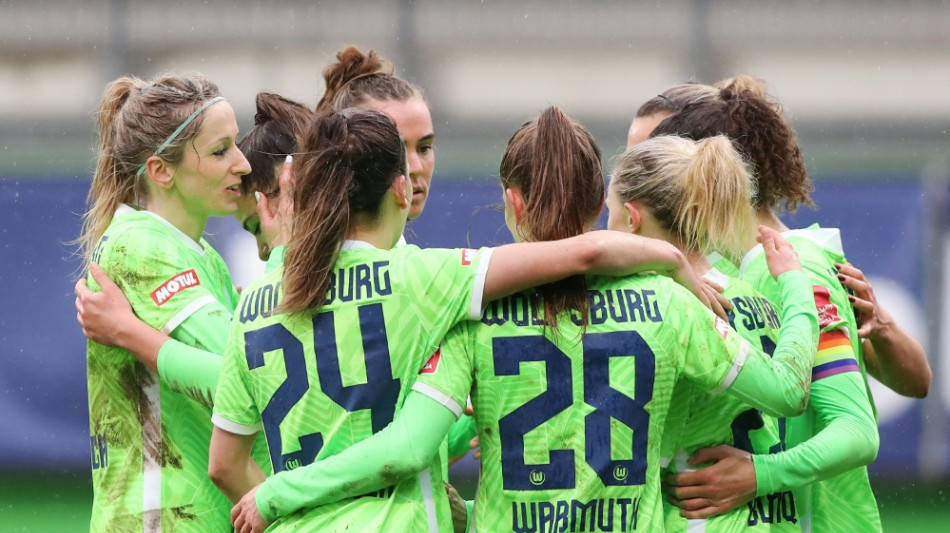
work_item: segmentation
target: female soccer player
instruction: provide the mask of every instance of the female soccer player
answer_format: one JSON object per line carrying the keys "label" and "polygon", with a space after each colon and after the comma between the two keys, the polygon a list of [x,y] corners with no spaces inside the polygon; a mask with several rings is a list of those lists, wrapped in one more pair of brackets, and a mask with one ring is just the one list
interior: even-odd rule
{"label": "female soccer player", "polygon": [[[785,309],[786,325],[773,361],[738,336],[690,295],[664,278],[649,275],[618,279],[575,277],[491,302],[480,319],[456,326],[422,370],[393,424],[381,433],[306,468],[283,471],[244,497],[232,512],[238,531],[260,531],[268,522],[282,516],[275,529],[299,527],[306,520],[332,516],[342,507],[368,505],[365,497],[310,509],[305,508],[387,487],[424,469],[435,455],[440,442],[472,391],[482,450],[482,473],[475,508],[475,528],[482,531],[523,530],[652,530],[662,526],[658,453],[674,381],[687,376],[706,390],[720,389],[759,403],[773,413],[800,412],[807,396],[807,361],[815,347],[817,319],[803,275],[794,270],[794,256],[775,249],[782,244],[768,241],[788,302],[799,298]],[[510,141],[501,168],[507,223],[517,241],[543,241],[583,233],[594,222],[603,205],[603,183],[599,151],[589,133],[553,107],[518,131]],[[412,530],[394,516],[384,529]]]}
{"label": "female soccer player", "polygon": [[715,88],[704,84],[693,82],[685,82],[671,87],[647,101],[639,107],[629,128],[627,136],[627,145],[628,149],[647,139],[658,124],[663,120],[691,103],[699,101],[718,97],[718,92]]}
{"label": "female soccer player", "polygon": [[[622,274],[645,268],[680,268],[683,258],[674,248],[655,240],[621,240],[611,232],[591,233],[561,241],[503,246],[493,250],[421,250],[411,245],[394,248],[412,205],[412,186],[407,176],[406,151],[390,118],[383,113],[353,108],[320,116],[311,129],[297,175],[294,232],[282,272],[267,274],[243,292],[216,398],[210,474],[222,490],[236,499],[258,483],[246,475],[248,447],[254,435],[263,428],[276,472],[290,470],[334,454],[384,428],[392,419],[416,373],[450,327],[466,318],[479,318],[483,299],[495,299],[534,284],[547,282],[585,271]],[[335,524],[346,524],[353,530],[385,528],[394,524],[411,531],[429,526],[451,528],[438,465],[379,494],[344,502],[305,516],[287,517],[286,528],[332,529]]]}
{"label": "female soccer player", "polygon": [[[687,516],[698,518],[743,504],[755,495],[794,490],[804,530],[827,531],[845,530],[879,531],[881,526],[877,506],[869,485],[866,466],[877,455],[878,437],[873,407],[864,372],[864,364],[893,389],[898,383],[919,382],[921,376],[930,377],[923,352],[906,347],[887,346],[887,357],[878,358],[870,351],[861,358],[861,346],[847,293],[838,281],[835,263],[845,262],[837,230],[816,227],[791,232],[777,216],[778,209],[812,203],[809,194],[811,187],[793,131],[771,105],[747,92],[738,95],[725,88],[718,99],[693,104],[660,123],[652,135],[681,135],[697,140],[720,134],[728,136],[752,165],[758,193],[754,205],[760,223],[783,232],[795,248],[814,287],[815,301],[820,313],[822,333],[812,373],[812,396],[806,415],[787,420],[788,452],[754,456],[725,447],[697,452],[693,463],[724,459],[701,476],[687,472],[674,477],[675,495]],[[754,248],[741,259],[740,276],[776,303],[782,301],[766,272],[760,248]],[[712,490],[701,483],[712,478],[720,486]],[[879,365],[878,361],[907,363]]]}
{"label": "female soccer player", "polygon": [[[168,380],[172,390],[197,396],[210,407],[220,368],[220,353],[207,352],[209,345],[201,344],[204,350],[194,348],[169,336],[170,331],[163,331],[139,319],[119,287],[97,265],[91,264],[89,273],[101,290],[97,292],[90,291],[84,279],[77,282],[75,289],[77,318],[86,337],[100,344],[126,349],[163,379]],[[262,92],[258,94],[254,126],[237,145],[251,164],[251,172],[241,175],[241,195],[237,200],[238,209],[234,214],[244,229],[253,235],[257,241],[260,259],[268,261],[266,269],[274,269],[282,263],[284,245],[289,237],[289,205],[280,205],[278,175],[290,182],[292,156],[298,138],[314,115],[307,107],[275,94]],[[213,344],[223,347],[227,326],[213,330],[221,340]]]}
{"label": "female soccer player", "polygon": [[[166,340],[159,329],[188,345],[223,351],[225,336],[219,332],[227,328],[237,300],[224,261],[201,236],[208,217],[234,214],[240,194],[241,176],[250,172],[249,164],[236,145],[238,131],[232,108],[211,81],[203,77],[167,75],[148,81],[123,77],[108,85],[97,114],[100,148],[80,241],[87,266],[96,262],[113,278],[150,331]],[[87,354],[94,496],[91,531],[208,531],[228,529],[228,502],[206,477],[211,429],[209,422],[212,386],[206,383],[217,364],[214,356],[182,357],[177,353],[160,359],[162,380],[125,350],[90,341]],[[259,467],[252,475],[263,478]]]}
{"label": "female soccer player", "polygon": [[[313,112],[304,105],[273,93],[259,92],[256,98],[256,113],[254,117],[254,126],[237,145],[251,165],[251,172],[242,177],[242,196],[236,217],[244,229],[256,237],[260,259],[267,262],[270,270],[282,262],[283,246],[289,237],[289,229],[283,226],[277,215],[280,189],[278,179],[288,156],[295,154],[298,136],[302,135],[313,118]],[[272,252],[276,252],[273,261],[269,261]]]}
{"label": "female soccer player", "polygon": [[[750,343],[769,354],[775,349],[780,322],[776,307],[750,285],[710,267],[706,252],[718,249],[734,262],[755,245],[755,214],[751,205],[753,194],[752,179],[744,162],[725,136],[711,137],[698,142],[674,136],[660,136],[644,141],[626,151],[619,159],[613,172],[607,202],[611,205],[609,227],[672,242],[684,252],[697,274],[724,287],[724,293],[735,305],[729,316],[732,327]],[[702,447],[721,445],[735,446],[748,452],[766,454],[783,449],[777,420],[725,395],[710,395],[690,382],[677,384],[664,436],[663,455],[673,472],[693,469],[685,462],[690,454]],[[792,494],[787,492],[758,497],[748,505],[708,520],[691,522],[679,515],[679,510],[666,502],[666,531],[677,532],[699,528],[710,533],[754,531],[801,531]]]}
{"label": "female soccer player", "polygon": [[392,74],[394,66],[371,50],[365,54],[354,46],[349,46],[337,53],[337,62],[330,65],[324,70],[325,92],[315,108],[317,112],[356,107],[380,111],[390,116],[394,120],[408,152],[409,176],[413,190],[409,221],[421,215],[428,197],[435,163],[434,130],[430,111],[421,88]]}

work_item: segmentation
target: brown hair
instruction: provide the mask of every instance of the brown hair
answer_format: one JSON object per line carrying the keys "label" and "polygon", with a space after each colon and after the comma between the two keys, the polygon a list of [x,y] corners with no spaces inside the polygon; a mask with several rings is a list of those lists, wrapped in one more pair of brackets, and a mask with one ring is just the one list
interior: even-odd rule
{"label": "brown hair", "polygon": [[[521,224],[531,234],[525,236],[533,240],[555,240],[575,236],[584,232],[601,211],[604,199],[604,184],[600,150],[588,130],[555,107],[549,107],[538,118],[523,125],[510,139],[500,167],[500,180],[504,188],[519,187],[525,201],[525,209]],[[557,315],[564,310],[573,309],[579,311],[585,327],[587,323],[588,297],[583,276],[577,276],[539,287],[536,292],[544,303],[546,323],[557,328]]]}
{"label": "brown hair", "polygon": [[316,107],[318,113],[334,109],[342,109],[350,107],[362,107],[368,100],[391,101],[405,101],[415,96],[424,97],[420,88],[394,75],[392,64],[380,57],[372,49],[365,54],[354,46],[348,46],[336,54],[337,62],[326,67],[323,72],[326,87],[324,93]]}
{"label": "brown hair", "polygon": [[679,111],[689,104],[707,99],[715,99],[718,95],[717,89],[708,85],[690,81],[672,86],[656,96],[648,100],[637,110],[635,118],[650,116],[658,114],[672,114]]}
{"label": "brown hair", "polygon": [[282,310],[289,312],[309,310],[317,313],[324,303],[331,279],[331,272],[355,215],[360,214],[376,219],[381,203],[395,178],[406,173],[406,153],[401,139],[391,118],[377,111],[349,108],[341,111],[332,111],[319,115],[308,129],[298,167],[294,196],[295,206],[293,235],[286,253]]}
{"label": "brown hair", "polygon": [[[188,75],[162,75],[149,82],[133,77],[118,78],[107,86],[96,115],[99,144],[96,167],[87,201],[88,208],[84,216],[80,237],[76,241],[85,260],[84,271],[88,268],[95,247],[110,223],[117,208],[123,203],[143,205],[148,193],[147,178],[137,176],[138,170],[163,142],[196,110],[206,101],[220,95],[217,86],[207,78],[196,74]],[[185,145],[197,135],[203,121],[200,114],[162,151],[161,158],[170,163],[178,163],[183,159]]]}
{"label": "brown hair", "polygon": [[652,138],[629,149],[619,158],[612,177],[614,189],[622,202],[639,201],[649,207],[660,226],[671,234],[686,251],[722,251],[732,259],[741,258],[743,254],[743,239],[756,229],[756,220],[752,205],[754,193],[752,177],[743,160],[726,137],[716,136],[698,142],[674,136],[662,136]]}
{"label": "brown hair", "polygon": [[809,195],[813,187],[808,175],[794,131],[783,118],[768,102],[747,91],[738,94],[723,88],[718,99],[703,101],[688,105],[681,111],[662,121],[653,131],[652,136],[669,135],[678,135],[697,140],[717,135],[726,135],[750,165],[758,192],[754,206],[757,210],[784,208],[793,213],[799,205],[814,206]]}
{"label": "brown hair", "polygon": [[313,112],[306,106],[273,93],[259,92],[256,98],[256,113],[254,119],[254,126],[237,145],[250,163],[251,173],[242,176],[242,193],[247,194],[259,191],[270,197],[274,196],[279,188],[275,171],[275,166],[283,161],[287,155],[295,153],[300,138],[313,118]]}

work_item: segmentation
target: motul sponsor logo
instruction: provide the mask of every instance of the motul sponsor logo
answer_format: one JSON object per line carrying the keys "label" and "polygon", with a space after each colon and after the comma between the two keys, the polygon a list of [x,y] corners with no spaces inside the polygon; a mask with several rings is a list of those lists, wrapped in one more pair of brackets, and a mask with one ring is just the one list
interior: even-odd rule
{"label": "motul sponsor logo", "polygon": [[813,290],[819,321],[819,327],[822,329],[830,325],[841,321],[837,306],[832,303],[830,299],[830,290],[820,285],[813,285]]}
{"label": "motul sponsor logo", "polygon": [[471,249],[462,249],[462,265],[466,266],[470,265],[475,257],[477,250]]}
{"label": "motul sponsor logo", "polygon": [[156,304],[160,306],[169,300],[178,293],[189,288],[200,285],[200,281],[194,269],[178,274],[168,280],[151,293],[151,297]]}
{"label": "motul sponsor logo", "polygon": [[430,358],[425,364],[423,368],[420,372],[420,374],[435,374],[438,368],[440,360],[441,352],[439,348]]}

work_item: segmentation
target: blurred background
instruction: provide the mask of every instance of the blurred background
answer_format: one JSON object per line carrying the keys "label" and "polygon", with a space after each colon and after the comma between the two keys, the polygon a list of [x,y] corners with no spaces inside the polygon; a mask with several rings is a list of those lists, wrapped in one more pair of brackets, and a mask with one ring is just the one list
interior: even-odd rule
{"label": "blurred background", "polygon": [[[7,531],[86,531],[91,497],[84,340],[74,318],[72,287],[80,264],[68,242],[77,236],[95,157],[94,111],[106,83],[125,73],[147,78],[166,71],[199,71],[216,81],[235,109],[243,132],[253,124],[254,94],[266,89],[314,106],[323,90],[321,71],[345,44],[373,49],[396,65],[396,74],[425,88],[436,130],[437,161],[433,191],[424,215],[409,227],[409,241],[422,246],[486,245],[509,242],[500,214],[490,207],[501,200],[496,173],[507,139],[523,123],[553,103],[587,126],[598,140],[608,165],[623,149],[630,120],[641,103],[675,83],[690,80],[709,82],[743,72],[765,80],[797,130],[815,187],[818,207],[785,218],[793,228],[815,222],[841,228],[847,256],[870,276],[881,301],[927,347],[935,379],[928,398],[911,401],[874,387],[883,444],[871,471],[886,530],[935,531],[950,523],[950,390],[946,390],[948,336],[941,332],[950,319],[946,264],[950,131],[950,3],[941,0],[798,2],[736,0],[596,1],[351,0],[347,1],[233,0],[149,2],[141,0],[0,0],[0,267],[0,529]],[[252,242],[230,218],[209,224],[209,237],[227,259],[236,283],[242,286],[262,270]],[[478,465],[467,459],[453,467],[452,480],[470,497]]]}

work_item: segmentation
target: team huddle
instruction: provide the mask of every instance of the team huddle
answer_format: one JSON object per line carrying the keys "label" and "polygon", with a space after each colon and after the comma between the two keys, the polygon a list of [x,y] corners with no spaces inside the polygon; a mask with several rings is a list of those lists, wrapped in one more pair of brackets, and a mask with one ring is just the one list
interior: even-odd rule
{"label": "team huddle", "polygon": [[[479,249],[424,249],[403,238],[406,222],[423,215],[435,163],[433,122],[422,89],[392,74],[392,64],[349,46],[323,71],[327,89],[314,109],[275,94],[259,92],[253,129],[240,138],[234,111],[212,81],[197,74],[118,79],[108,86],[98,112],[100,148],[81,237],[88,275],[76,285],[78,320],[86,337],[94,502],[90,531],[470,531],[527,533],[615,531],[799,532],[881,531],[881,522],[866,470],[878,452],[877,422],[868,374],[904,396],[926,396],[932,376],[923,349],[881,308],[861,271],[847,263],[836,228],[789,229],[778,215],[811,203],[812,187],[792,127],[762,82],[742,75],[712,84],[677,84],[641,105],[629,129],[627,149],[604,174],[601,150],[587,129],[553,106],[517,129],[508,142],[498,173],[513,244]],[[233,285],[225,262],[201,235],[211,216],[234,216],[255,238],[267,271],[240,292]],[[464,502],[449,483],[449,465],[475,447],[481,457],[476,499]],[[607,230],[592,230],[606,207]]]}

